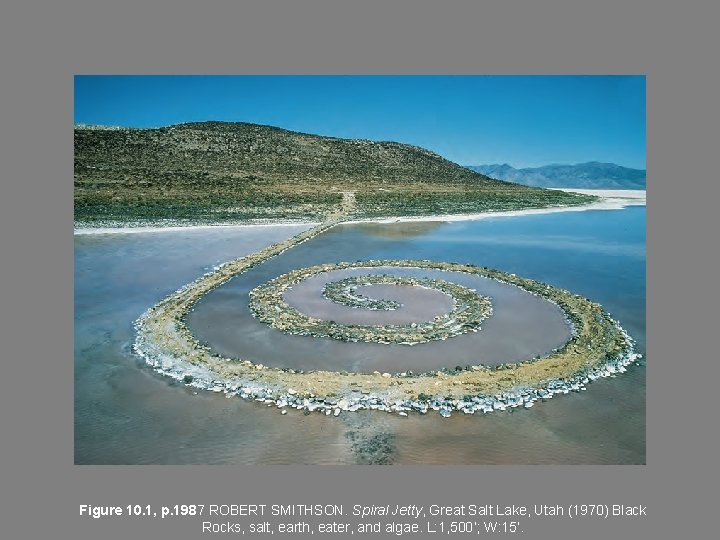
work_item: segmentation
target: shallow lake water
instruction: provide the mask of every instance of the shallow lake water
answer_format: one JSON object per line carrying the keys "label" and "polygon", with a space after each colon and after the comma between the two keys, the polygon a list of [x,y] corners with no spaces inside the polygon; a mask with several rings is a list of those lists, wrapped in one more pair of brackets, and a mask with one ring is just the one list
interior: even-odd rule
{"label": "shallow lake water", "polygon": [[[151,371],[131,353],[132,322],[151,305],[220,262],[248,253],[298,232],[304,227],[262,227],[149,233],[75,236],[75,463],[340,463],[645,463],[645,362],[630,367],[626,374],[589,384],[588,390],[537,403],[532,409],[441,418],[437,413],[404,417],[373,411],[346,413],[337,418],[291,410],[283,417],[274,407],[187,388]],[[505,358],[526,354],[534,347],[553,347],[553,339],[563,341],[564,326],[543,322],[536,338],[513,339],[509,330],[485,333],[502,320],[502,309],[520,319],[529,299],[518,298],[520,309],[498,291],[493,291],[495,312],[478,333],[411,347],[343,342],[282,334],[249,317],[247,306],[248,289],[293,268],[346,260],[410,258],[469,263],[493,267],[571,290],[601,303],[638,342],[638,352],[645,353],[645,207],[630,207],[623,210],[574,212],[447,223],[344,224],[292,249],[210,293],[187,320],[193,331],[221,352],[254,354],[272,365],[345,362],[345,369],[390,369],[389,359],[374,352],[392,347],[406,351],[404,370],[437,361],[440,349],[447,353],[447,365],[466,364],[461,340],[484,335],[498,347],[505,342]],[[288,299],[310,309],[314,293],[300,290],[298,297]],[[545,344],[540,341],[548,328],[559,333]],[[540,309],[555,307],[533,296]],[[552,320],[551,310],[540,320]],[[476,353],[477,343],[465,350]]]}

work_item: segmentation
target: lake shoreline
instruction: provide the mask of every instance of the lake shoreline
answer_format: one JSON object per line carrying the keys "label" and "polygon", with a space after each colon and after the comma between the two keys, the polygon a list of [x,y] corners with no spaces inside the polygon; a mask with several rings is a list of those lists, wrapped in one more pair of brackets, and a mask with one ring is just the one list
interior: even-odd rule
{"label": "lake shoreline", "polygon": [[[474,214],[461,214],[387,217],[360,219],[350,219],[342,222],[346,224],[357,223],[389,223],[447,221],[470,221],[493,218],[593,210],[618,210],[629,206],[646,205],[646,190],[591,190],[562,188],[561,191],[600,196],[601,200],[586,205],[537,208],[509,211],[485,212]],[[127,234],[188,231],[226,228],[225,229],[295,226],[305,225],[311,227],[319,225],[320,221],[280,221],[229,224],[225,223],[209,224],[179,225],[174,223],[166,225],[145,225],[141,222],[116,227],[112,226],[96,227],[76,226],[73,235]]]}
{"label": "lake shoreline", "polygon": [[618,210],[629,206],[646,205],[645,191],[637,190],[579,190],[562,188],[561,191],[572,192],[600,196],[601,200],[589,204],[574,206],[564,206],[517,210],[511,211],[485,212],[474,214],[458,214],[423,216],[407,216],[383,218],[362,219],[347,221],[347,223],[389,223],[442,221],[446,222],[463,221],[471,221],[502,217],[515,217],[519,216],[595,210]]}

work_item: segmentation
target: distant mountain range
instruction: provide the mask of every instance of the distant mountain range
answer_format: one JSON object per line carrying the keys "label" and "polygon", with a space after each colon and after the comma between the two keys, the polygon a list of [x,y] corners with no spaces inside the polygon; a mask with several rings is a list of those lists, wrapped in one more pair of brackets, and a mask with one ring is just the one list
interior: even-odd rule
{"label": "distant mountain range", "polygon": [[471,170],[493,178],[526,185],[546,188],[551,187],[597,189],[646,189],[646,170],[629,168],[612,163],[589,162],[573,165],[554,164],[533,168],[525,168],[517,169],[507,164],[498,164],[466,166]]}

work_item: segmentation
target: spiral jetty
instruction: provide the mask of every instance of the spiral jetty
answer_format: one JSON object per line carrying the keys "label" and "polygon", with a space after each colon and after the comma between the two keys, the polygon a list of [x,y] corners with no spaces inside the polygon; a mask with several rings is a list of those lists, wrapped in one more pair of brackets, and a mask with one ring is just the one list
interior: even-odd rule
{"label": "spiral jetty", "polygon": [[[272,368],[246,359],[223,357],[194,337],[186,325],[186,315],[205,294],[239,275],[342,222],[353,202],[347,194],[341,208],[324,222],[289,239],[249,255],[221,264],[152,306],[135,321],[136,338],[132,349],[158,372],[192,387],[263,402],[286,413],[287,407],[337,416],[343,411],[377,410],[407,415],[410,411],[424,414],[433,409],[448,418],[454,410],[467,414],[533,406],[536,401],[550,399],[555,395],[585,390],[588,382],[625,372],[628,366],[642,357],[634,351],[634,342],[627,332],[598,304],[572,292],[517,275],[475,265],[423,260],[374,260],[321,265],[292,271],[252,291],[251,309],[255,317],[285,332],[354,341],[407,344],[421,343],[479,330],[479,322],[491,314],[490,300],[467,288],[444,281],[415,278],[364,276],[330,284],[330,298],[353,307],[364,307],[370,300],[357,294],[355,286],[373,283],[392,283],[436,288],[452,296],[455,304],[453,312],[428,323],[402,326],[333,325],[302,314],[284,302],[281,293],[291,285],[316,274],[338,269],[388,267],[438,270],[476,275],[513,285],[556,304],[562,310],[571,329],[571,339],[548,355],[492,367],[476,364],[425,372],[367,373]],[[373,309],[394,309],[398,306],[387,301],[374,301]]]}

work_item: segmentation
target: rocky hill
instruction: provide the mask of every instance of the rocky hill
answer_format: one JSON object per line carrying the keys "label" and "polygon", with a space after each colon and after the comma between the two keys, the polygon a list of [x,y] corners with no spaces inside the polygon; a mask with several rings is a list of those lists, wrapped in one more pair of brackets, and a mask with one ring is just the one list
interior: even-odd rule
{"label": "rocky hill", "polygon": [[398,143],[340,139],[294,132],[274,127],[244,123],[203,122],[148,129],[75,126],[75,219],[83,223],[148,221],[209,222],[322,218],[341,202],[343,192],[356,192],[358,215],[366,216],[447,213],[580,203],[583,199],[571,195],[532,189],[493,179],[455,164],[426,149]]}

